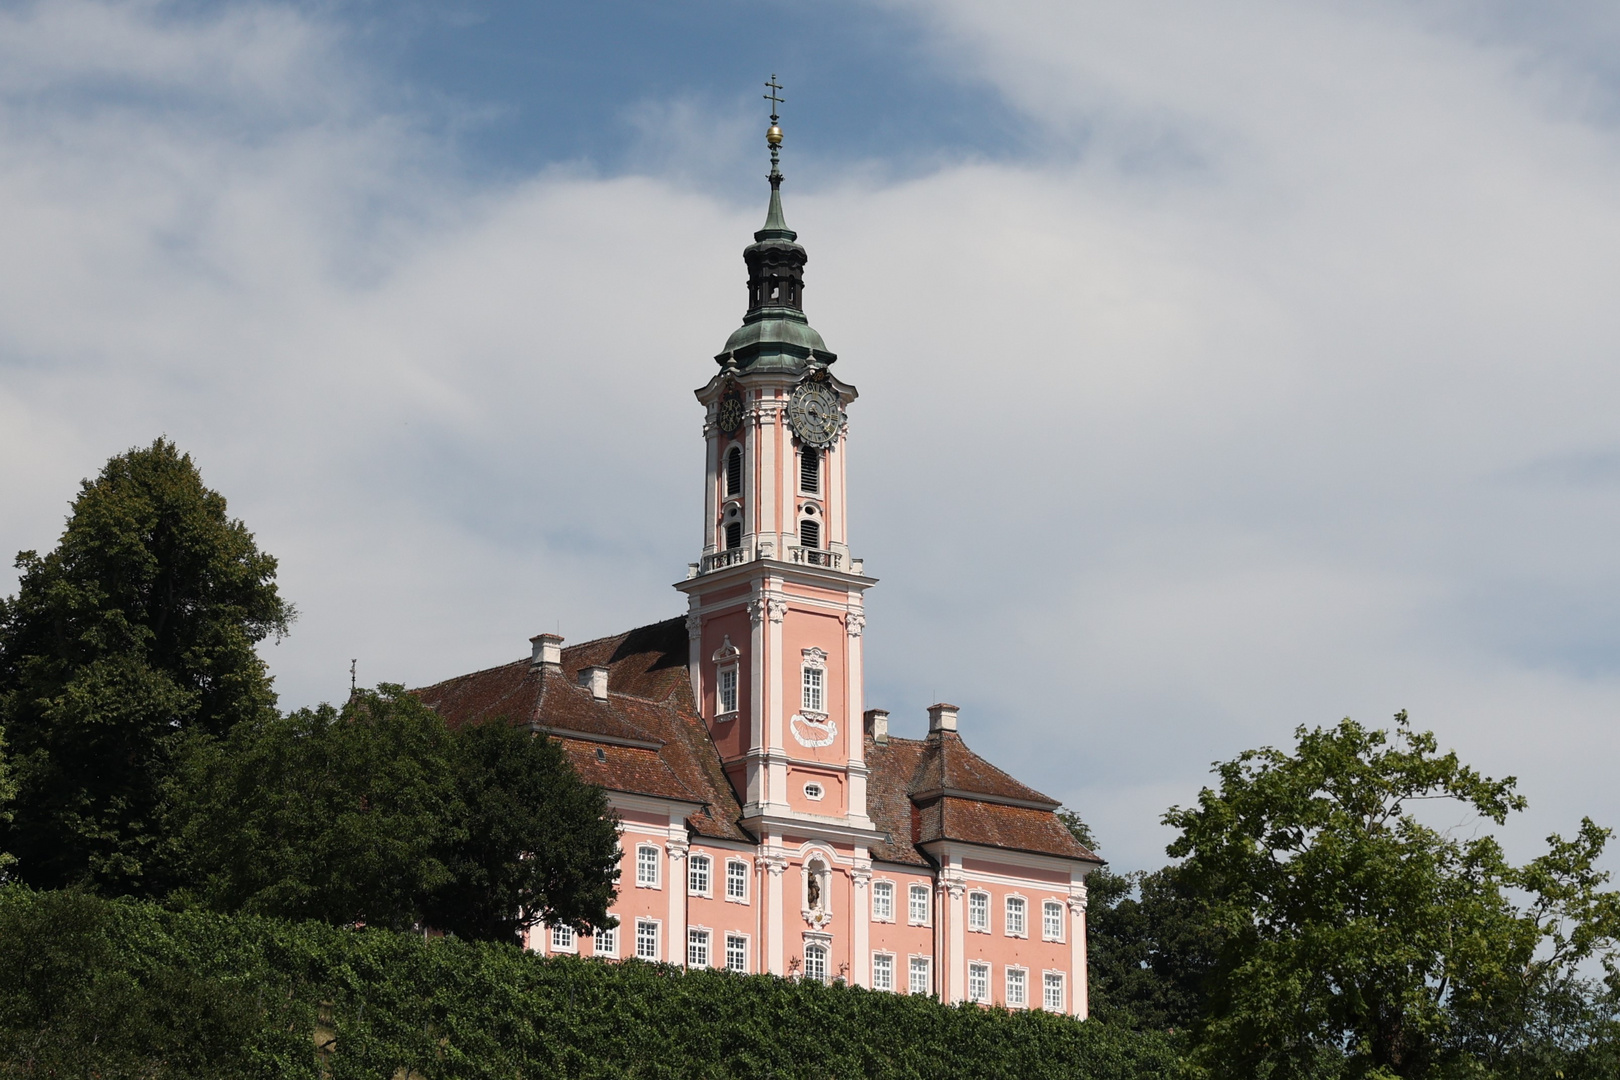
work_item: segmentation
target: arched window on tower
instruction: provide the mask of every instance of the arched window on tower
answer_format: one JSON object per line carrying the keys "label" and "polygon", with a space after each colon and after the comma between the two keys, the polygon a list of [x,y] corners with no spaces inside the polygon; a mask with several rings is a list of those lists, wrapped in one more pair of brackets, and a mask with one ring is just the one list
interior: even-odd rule
{"label": "arched window on tower", "polygon": [[741,446],[733,446],[727,453],[725,476],[726,496],[739,496],[742,492],[743,468],[743,458]]}
{"label": "arched window on tower", "polygon": [[819,485],[821,456],[819,450],[813,447],[804,447],[800,456],[800,488],[802,492],[814,494],[819,493]]}
{"label": "arched window on tower", "polygon": [[742,525],[740,521],[733,521],[726,524],[725,529],[725,546],[727,550],[733,550],[741,547],[742,537]]}
{"label": "arched window on tower", "polygon": [[799,532],[800,546],[804,548],[819,548],[821,544],[821,529],[819,521],[811,518],[805,518],[799,522]]}

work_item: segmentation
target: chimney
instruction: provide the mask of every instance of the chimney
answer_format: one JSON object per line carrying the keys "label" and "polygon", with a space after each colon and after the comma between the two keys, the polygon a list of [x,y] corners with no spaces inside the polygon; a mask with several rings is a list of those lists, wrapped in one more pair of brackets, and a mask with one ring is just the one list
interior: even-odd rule
{"label": "chimney", "polygon": [[888,738],[888,710],[872,709],[864,712],[865,730],[877,745],[886,745]]}
{"label": "chimney", "polygon": [[956,732],[958,725],[958,707],[952,704],[938,703],[928,707],[930,734],[941,732]]}
{"label": "chimney", "polygon": [[608,684],[609,668],[604,666],[588,666],[580,670],[578,676],[580,685],[588,687],[594,699],[601,701],[606,700],[608,695]]}
{"label": "chimney", "polygon": [[531,668],[543,668],[554,671],[561,669],[561,646],[564,639],[559,634],[543,633],[530,638],[532,647]]}

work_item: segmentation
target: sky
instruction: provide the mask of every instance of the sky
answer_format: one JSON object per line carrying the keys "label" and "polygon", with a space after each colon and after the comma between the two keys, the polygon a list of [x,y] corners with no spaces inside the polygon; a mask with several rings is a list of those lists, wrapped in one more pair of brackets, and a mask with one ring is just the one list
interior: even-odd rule
{"label": "sky", "polygon": [[53,547],[79,482],[126,448],[173,437],[280,563],[279,584],[301,613],[290,637],[263,647],[287,709],[342,697],[355,658],[361,682],[418,685],[518,658],[541,630],[579,642],[681,613],[677,582],[702,544],[701,386],[744,308],[742,249],[764,216],[764,80],[782,82],[786,216],[808,249],[806,311],[861,394],[850,417],[851,549],[882,582],[868,593],[866,698],[904,735],[921,735],[929,702],[955,701],[969,745],[1084,816],[1117,869],[1161,865],[1167,807],[1194,801],[1212,763],[1346,716],[1380,727],[1400,709],[1487,774],[1517,776],[1531,807],[1505,834],[1521,859],[1586,816],[1620,826],[1620,182],[1620,12],[1603,3],[1295,2],[854,2],[194,2],[0,1],[0,551]]}

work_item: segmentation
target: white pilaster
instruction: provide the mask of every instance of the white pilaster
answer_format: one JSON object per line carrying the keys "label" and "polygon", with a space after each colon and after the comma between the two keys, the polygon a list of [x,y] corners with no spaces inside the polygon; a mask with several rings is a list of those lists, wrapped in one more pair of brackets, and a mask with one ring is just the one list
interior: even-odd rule
{"label": "white pilaster", "polygon": [[684,967],[686,963],[686,944],[687,882],[684,862],[688,849],[688,843],[683,839],[671,839],[666,845],[668,859],[665,885],[668,893],[668,913],[666,939],[666,958],[669,963]]}
{"label": "white pilaster", "polygon": [[947,984],[943,989],[942,1000],[949,1003],[959,1002],[966,999],[965,927],[965,880],[960,872],[960,859],[952,859],[953,866],[944,879],[948,897],[946,917],[949,956],[941,959],[948,964],[948,978],[943,971],[940,978]]}
{"label": "white pilaster", "polygon": [[781,976],[786,974],[784,933],[785,927],[784,893],[783,876],[788,864],[784,856],[774,852],[759,859],[766,869],[766,940],[765,944],[767,972]]}
{"label": "white pilaster", "polygon": [[1071,1010],[1076,1017],[1083,1020],[1089,1016],[1089,981],[1086,930],[1087,891],[1084,882],[1080,881],[1071,886],[1071,893],[1068,903],[1071,914],[1071,967]]}
{"label": "white pilaster", "polygon": [[852,939],[851,982],[855,986],[870,987],[870,932],[871,918],[869,885],[872,875],[870,864],[865,858],[865,851],[857,848],[855,868],[851,871],[852,897],[850,916]]}

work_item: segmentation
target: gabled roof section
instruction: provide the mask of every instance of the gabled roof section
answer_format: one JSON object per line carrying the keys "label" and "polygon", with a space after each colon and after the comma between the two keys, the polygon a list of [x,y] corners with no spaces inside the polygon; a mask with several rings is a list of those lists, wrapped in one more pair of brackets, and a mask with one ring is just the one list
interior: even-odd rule
{"label": "gabled roof section", "polygon": [[[703,808],[687,817],[688,824],[699,836],[752,842],[738,824],[741,809],[721,767],[718,755],[693,702],[687,667],[688,638],[683,619],[677,618],[563,649],[560,668],[547,669],[524,660],[457,677],[413,692],[436,710],[452,728],[496,719],[526,725],[559,739],[581,778],[610,790],[698,804]],[[579,671],[592,665],[609,668],[607,698],[599,702],[578,680]]]}

